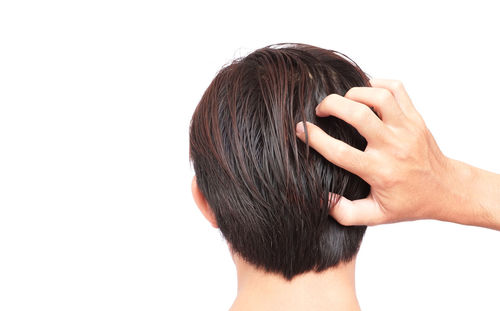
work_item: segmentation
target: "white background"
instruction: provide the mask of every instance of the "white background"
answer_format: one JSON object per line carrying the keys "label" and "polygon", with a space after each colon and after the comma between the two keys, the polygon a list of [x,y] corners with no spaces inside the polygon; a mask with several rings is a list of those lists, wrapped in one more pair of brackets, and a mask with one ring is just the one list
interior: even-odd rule
{"label": "white background", "polygon": [[[191,201],[190,182],[193,173],[188,160],[188,125],[194,109],[204,90],[224,63],[265,45],[281,42],[301,42],[341,51],[356,61],[371,77],[401,79],[446,155],[500,173],[498,74],[500,70],[499,21],[496,1],[392,1],[346,1],[259,2],[184,1],[180,4],[164,1],[0,1],[0,310],[225,310],[232,304],[236,286],[235,270],[219,231],[211,228]],[[359,299],[363,310],[500,310],[500,232],[432,221],[421,221],[369,228],[358,259],[357,286]]]}

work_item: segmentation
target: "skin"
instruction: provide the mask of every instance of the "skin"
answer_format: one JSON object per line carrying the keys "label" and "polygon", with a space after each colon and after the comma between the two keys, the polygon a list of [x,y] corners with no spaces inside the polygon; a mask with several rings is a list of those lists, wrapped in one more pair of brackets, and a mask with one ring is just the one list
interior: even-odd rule
{"label": "skin", "polygon": [[230,311],[242,311],[251,310],[274,311],[281,310],[292,311],[313,310],[317,311],[342,310],[356,311],[360,309],[355,290],[355,259],[347,263],[342,264],[319,273],[313,272],[307,272],[297,276],[289,281],[278,275],[265,272],[246,262],[233,252],[233,260],[237,269],[238,287],[237,295]]}
{"label": "skin", "polygon": [[394,80],[372,79],[370,83],[372,87],[354,87],[343,96],[332,94],[326,97],[315,109],[319,117],[335,116],[351,124],[367,139],[368,144],[365,151],[358,150],[328,135],[318,127],[310,123],[298,123],[296,128],[298,138],[307,143],[331,162],[359,176],[371,185],[371,194],[365,199],[351,201],[342,197],[332,201],[331,215],[343,225],[374,225],[420,219],[433,219],[500,230],[500,175],[486,171],[447,157],[442,153],[424,121],[413,105],[402,83]]}
{"label": "skin", "polygon": [[[401,82],[390,80],[370,80],[372,87],[357,87],[350,90],[343,96],[332,94],[325,98],[317,107],[317,116],[335,116],[353,125],[369,142],[364,152],[331,137],[311,123],[297,124],[297,137],[309,144],[331,162],[358,175],[371,185],[371,194],[365,199],[350,201],[343,197],[332,201],[331,215],[344,225],[373,225],[419,219],[433,219],[500,230],[500,175],[482,170],[444,156],[424,122],[414,107]],[[289,283],[281,277],[260,270],[232,253],[238,276],[238,294],[231,308],[232,311],[255,310],[359,310],[354,283],[355,260],[319,273],[311,272],[298,276]],[[214,228],[218,228],[216,220],[194,177],[192,184],[193,197],[201,212]]]}
{"label": "skin", "polygon": [[[230,311],[244,311],[248,310],[275,311],[284,310],[288,311],[311,310],[321,311],[325,310],[344,310],[355,311],[360,309],[355,290],[355,258],[347,263],[343,263],[319,273],[313,271],[304,273],[295,277],[290,281],[277,274],[269,273],[257,268],[243,259],[237,254],[231,251],[232,257],[236,267],[238,284],[237,295],[231,307]],[[194,176],[191,187],[194,200],[203,215],[214,228],[218,228],[216,219],[206,199],[199,189]]]}

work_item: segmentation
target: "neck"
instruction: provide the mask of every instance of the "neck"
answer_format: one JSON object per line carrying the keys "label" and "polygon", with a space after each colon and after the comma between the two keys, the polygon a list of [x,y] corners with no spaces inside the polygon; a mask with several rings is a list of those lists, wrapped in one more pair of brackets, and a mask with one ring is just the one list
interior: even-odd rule
{"label": "neck", "polygon": [[309,272],[296,276],[290,282],[281,276],[263,271],[248,263],[235,254],[233,258],[237,268],[238,288],[237,296],[230,311],[261,310],[312,310],[316,311],[329,310],[360,310],[355,291],[355,259],[348,263],[343,263],[333,268],[328,269],[319,273],[315,272]]}

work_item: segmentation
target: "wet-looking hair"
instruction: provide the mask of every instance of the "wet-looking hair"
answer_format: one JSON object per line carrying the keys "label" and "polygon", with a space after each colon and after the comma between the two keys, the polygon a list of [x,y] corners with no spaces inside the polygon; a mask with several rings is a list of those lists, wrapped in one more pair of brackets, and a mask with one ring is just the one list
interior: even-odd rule
{"label": "wet-looking hair", "polygon": [[296,137],[296,123],[307,120],[318,125],[330,135],[364,151],[367,142],[352,126],[335,117],[317,118],[314,108],[328,95],[334,93],[343,95],[352,87],[369,85],[368,78],[356,64],[344,55],[337,52],[303,44],[279,44],[265,47],[234,61],[220,70],[205,92],[192,117],[190,129],[190,152],[199,188],[213,211],[220,230],[234,252],[250,263],[266,271],[279,274],[289,280],[301,273],[313,270],[318,272],[350,260],[357,254],[366,226],[342,226],[329,215],[329,191],[351,199],[365,198],[370,192],[369,185],[357,176],[332,164]]}

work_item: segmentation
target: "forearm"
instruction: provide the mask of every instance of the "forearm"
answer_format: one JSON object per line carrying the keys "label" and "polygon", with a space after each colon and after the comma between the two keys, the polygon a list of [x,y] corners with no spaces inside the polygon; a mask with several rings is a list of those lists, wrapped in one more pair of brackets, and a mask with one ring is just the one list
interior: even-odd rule
{"label": "forearm", "polygon": [[436,202],[439,202],[436,211],[435,219],[463,224],[483,227],[500,230],[500,175],[480,169],[459,161],[450,159],[449,168],[450,173],[445,181],[447,189],[444,192],[445,196],[441,199],[437,198]]}

